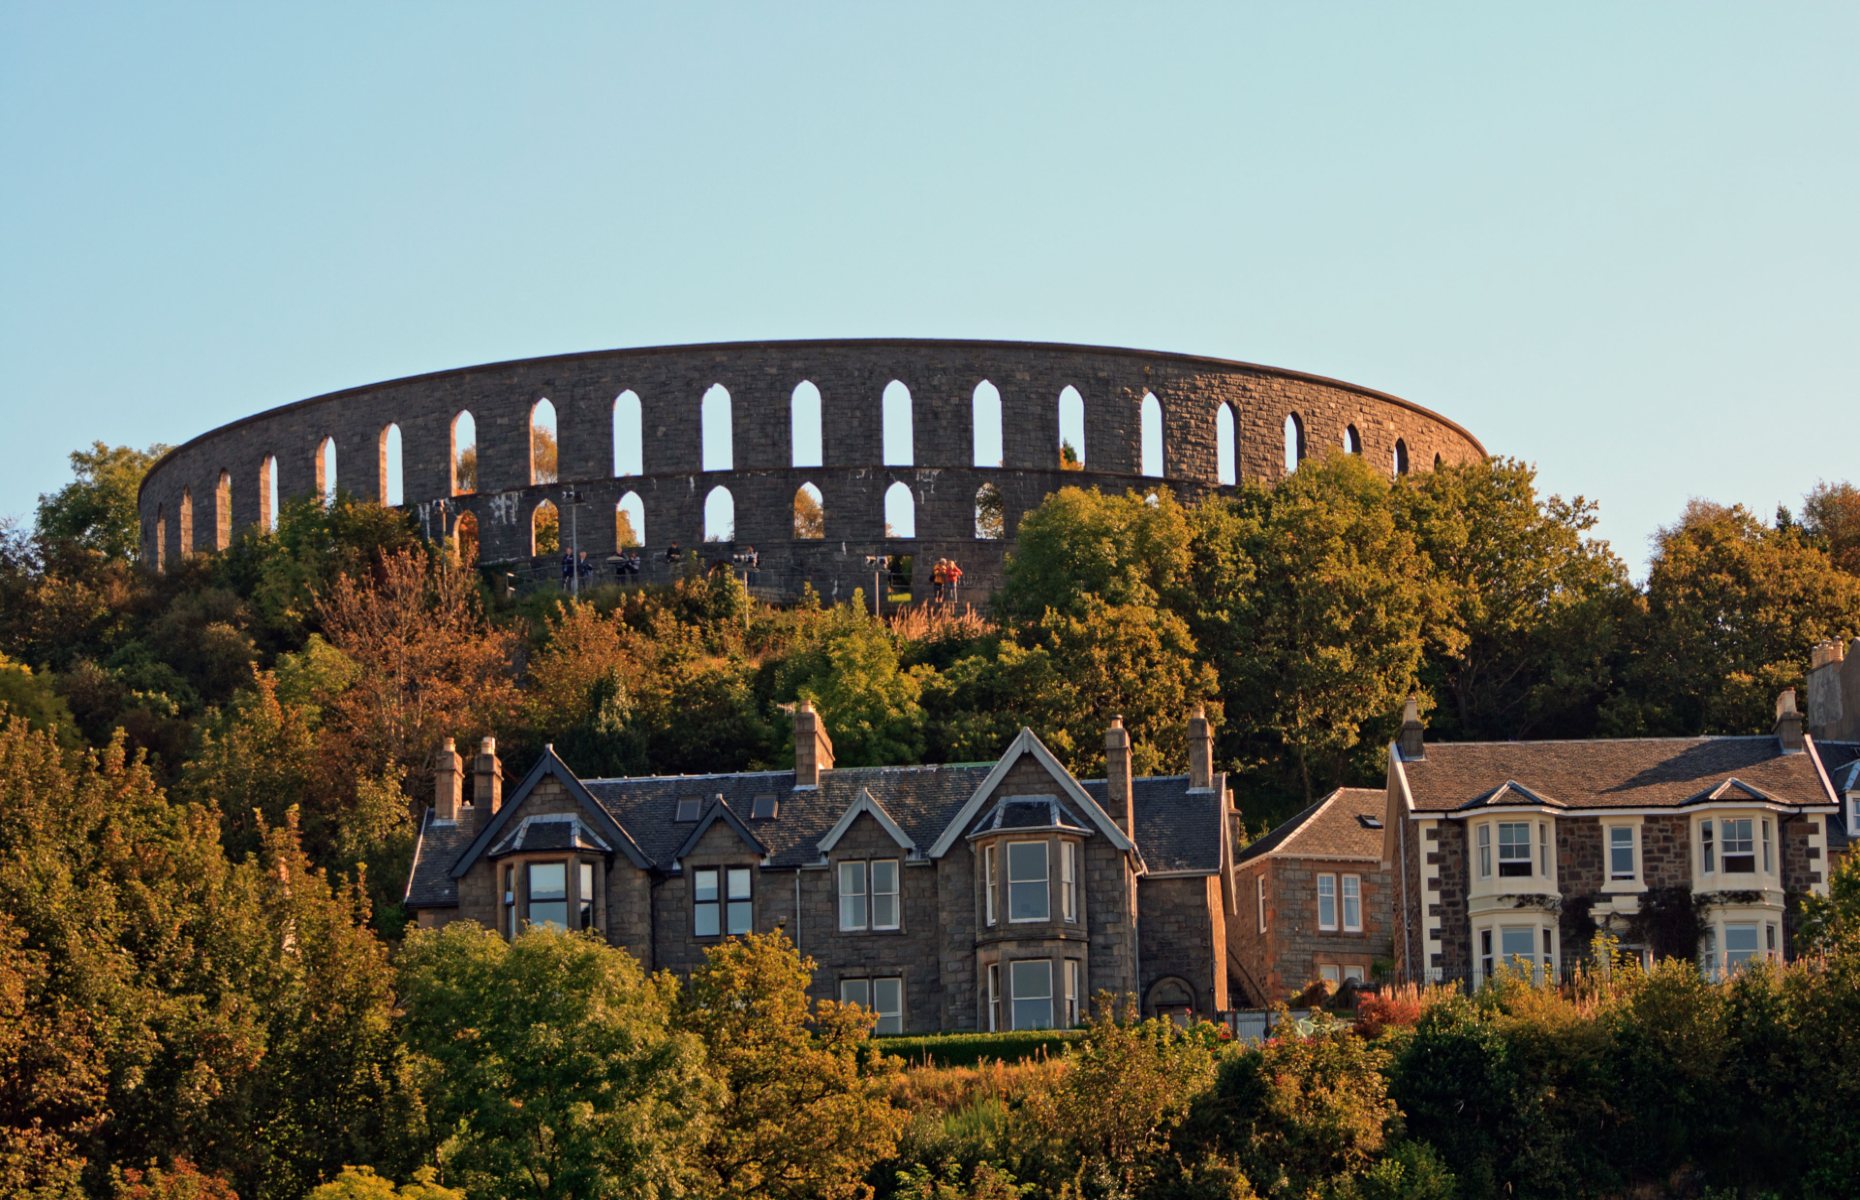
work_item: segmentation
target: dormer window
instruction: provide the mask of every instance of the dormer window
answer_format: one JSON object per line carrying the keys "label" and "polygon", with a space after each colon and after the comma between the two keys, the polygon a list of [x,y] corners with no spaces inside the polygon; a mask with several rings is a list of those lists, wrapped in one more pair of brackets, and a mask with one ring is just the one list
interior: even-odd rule
{"label": "dormer window", "polygon": [[1050,919],[1050,907],[1048,881],[1048,843],[1043,840],[1007,843],[1008,905],[1010,923],[1046,921]]}
{"label": "dormer window", "polygon": [[1499,877],[1523,877],[1532,875],[1532,852],[1530,824],[1525,822],[1500,822],[1497,829]]}

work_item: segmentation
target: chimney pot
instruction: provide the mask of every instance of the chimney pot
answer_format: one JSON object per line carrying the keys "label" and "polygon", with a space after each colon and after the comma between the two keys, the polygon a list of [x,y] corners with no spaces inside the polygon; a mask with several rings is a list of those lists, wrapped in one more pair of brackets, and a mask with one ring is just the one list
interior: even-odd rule
{"label": "chimney pot", "polygon": [[440,820],[455,821],[459,818],[463,796],[463,766],[453,738],[447,737],[443,742],[434,764],[434,803],[435,817]]}
{"label": "chimney pot", "polygon": [[823,722],[809,700],[803,699],[796,708],[794,722],[795,786],[819,786],[821,773],[833,769],[834,755],[832,743]]}
{"label": "chimney pot", "polygon": [[474,763],[474,808],[481,823],[495,815],[501,806],[502,769],[501,762],[496,754],[496,739],[488,735],[482,739],[480,752]]}
{"label": "chimney pot", "polygon": [[1784,690],[1777,696],[1775,734],[1785,754],[1804,750],[1804,720],[1797,708],[1795,688],[1791,687]]}
{"label": "chimney pot", "polygon": [[1404,759],[1417,760],[1425,758],[1424,727],[1420,719],[1418,697],[1410,695],[1404,703],[1402,724],[1397,743],[1399,752]]}
{"label": "chimney pot", "polygon": [[1194,789],[1205,789],[1212,787],[1213,763],[1213,738],[1211,724],[1207,718],[1205,704],[1196,704],[1188,721],[1188,764],[1189,786]]}
{"label": "chimney pot", "polygon": [[1114,716],[1106,732],[1105,744],[1106,750],[1107,807],[1122,831],[1134,841],[1134,803],[1129,735],[1124,727],[1121,716]]}

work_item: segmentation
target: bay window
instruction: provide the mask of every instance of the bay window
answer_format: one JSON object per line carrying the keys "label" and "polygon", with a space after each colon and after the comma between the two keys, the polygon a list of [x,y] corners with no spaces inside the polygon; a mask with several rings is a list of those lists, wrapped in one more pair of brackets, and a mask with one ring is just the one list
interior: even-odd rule
{"label": "bay window", "polygon": [[[1008,842],[1006,849],[1007,854],[1009,919],[1011,923],[1045,921],[1051,919],[1048,880],[1048,843],[1044,841]],[[1048,1019],[1050,1024],[1050,982],[1049,978],[1048,999]]]}
{"label": "bay window", "polygon": [[1068,1028],[1078,1025],[1080,1016],[1080,999],[1082,987],[1082,978],[1081,963],[1074,959],[1066,959],[1064,963],[1064,1025]]}
{"label": "bay window", "polygon": [[1528,876],[1532,874],[1531,824],[1524,822],[1501,822],[1498,826],[1498,872],[1501,877]]}
{"label": "bay window", "polygon": [[1063,919],[1069,923],[1076,923],[1079,918],[1077,879],[1077,844],[1065,840],[1061,844],[1061,890]]}
{"label": "bay window", "polygon": [[1751,959],[1758,956],[1760,948],[1758,926],[1753,922],[1726,923],[1723,927],[1723,962],[1726,973],[1733,972]]}
{"label": "bay window", "polygon": [[1001,1030],[1000,994],[1000,977],[999,964],[991,963],[987,968],[984,995],[984,1003],[986,1014],[986,1026],[989,1033]]}
{"label": "bay window", "polygon": [[1492,849],[1491,840],[1492,828],[1490,824],[1482,824],[1477,827],[1476,834],[1478,866],[1478,875],[1480,879],[1490,879],[1492,875]]}
{"label": "bay window", "polygon": [[1477,980],[1483,982],[1492,979],[1497,971],[1507,967],[1523,971],[1539,983],[1555,975],[1557,953],[1554,918],[1547,917],[1528,923],[1501,920],[1479,921],[1474,930],[1477,961]]}
{"label": "bay window", "polygon": [[1011,1029],[1049,1029],[1053,1023],[1052,965],[1049,959],[1013,961],[1009,965],[1009,979],[1011,1014]]}
{"label": "bay window", "polygon": [[582,862],[578,864],[577,930],[588,931],[594,928],[596,876],[594,864],[590,862]]}
{"label": "bay window", "polygon": [[[1753,835],[1753,821],[1749,818],[1728,818],[1720,820],[1720,853],[1722,869],[1725,873],[1755,873],[1756,859]],[[1726,956],[1728,961],[1731,951],[1727,941]]]}
{"label": "bay window", "polygon": [[983,873],[982,888],[984,896],[984,916],[986,925],[991,927],[997,924],[997,893],[996,848],[992,843],[983,847]]}
{"label": "bay window", "polygon": [[1774,821],[1766,815],[1745,816],[1705,816],[1698,821],[1698,869],[1707,874],[1740,875],[1774,877],[1777,871]]}
{"label": "bay window", "polygon": [[533,927],[552,927],[559,930],[568,929],[567,866],[565,862],[531,863],[527,865],[528,900],[526,918],[528,924]]}

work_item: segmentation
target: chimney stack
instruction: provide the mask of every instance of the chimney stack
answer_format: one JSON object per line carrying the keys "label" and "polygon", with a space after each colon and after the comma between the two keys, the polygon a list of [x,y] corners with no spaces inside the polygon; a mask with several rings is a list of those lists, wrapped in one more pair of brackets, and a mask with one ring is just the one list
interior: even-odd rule
{"label": "chimney stack", "polygon": [[1795,688],[1789,688],[1782,691],[1777,698],[1775,734],[1784,753],[1796,753],[1804,750],[1804,720],[1797,708]]}
{"label": "chimney stack", "polygon": [[834,753],[830,738],[820,717],[809,700],[803,699],[797,705],[794,716],[795,756],[795,786],[800,787],[815,787],[819,785],[821,773],[833,769]]}
{"label": "chimney stack", "polygon": [[1213,738],[1211,726],[1205,712],[1205,705],[1197,704],[1188,721],[1188,764],[1189,786],[1192,790],[1212,788],[1213,762]]}
{"label": "chimney stack", "polygon": [[1398,739],[1398,749],[1404,760],[1420,760],[1425,758],[1424,729],[1419,713],[1418,698],[1412,695],[1404,703],[1402,723]]}
{"label": "chimney stack", "polygon": [[446,737],[436,757],[434,768],[434,806],[436,820],[455,821],[459,818],[463,795],[463,768],[462,761],[456,751],[455,738]]}
{"label": "chimney stack", "polygon": [[1115,716],[1108,728],[1105,741],[1106,777],[1106,800],[1110,814],[1125,834],[1134,841],[1134,805],[1130,748],[1130,740],[1120,716]]}
{"label": "chimney stack", "polygon": [[480,751],[474,763],[474,808],[481,825],[497,814],[502,802],[502,771],[501,762],[496,754],[496,737],[488,736],[483,738]]}

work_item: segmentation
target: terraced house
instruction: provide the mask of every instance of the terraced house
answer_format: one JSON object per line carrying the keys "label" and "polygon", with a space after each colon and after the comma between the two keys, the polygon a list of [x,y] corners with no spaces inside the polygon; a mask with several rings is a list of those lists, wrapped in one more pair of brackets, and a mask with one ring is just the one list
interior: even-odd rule
{"label": "terraced house", "polygon": [[652,968],[688,972],[720,938],[780,928],[816,963],[815,995],[857,1002],[877,1012],[879,1033],[1068,1026],[1100,990],[1137,995],[1148,1013],[1216,1013],[1229,1007],[1226,924],[1234,912],[1231,797],[1224,774],[1212,771],[1212,729],[1199,710],[1189,720],[1187,774],[1132,778],[1129,736],[1118,721],[1106,732],[1107,779],[1077,780],[1024,728],[995,763],[836,769],[831,740],[817,712],[803,703],[794,714],[794,770],[714,775],[581,780],[550,748],[505,799],[501,765],[489,738],[474,762],[468,804],[464,765],[450,741],[437,757],[434,806],[425,814],[405,900],[424,928],[470,919],[509,935],[541,925],[593,931]]}
{"label": "terraced house", "polygon": [[1383,858],[1394,865],[1395,974],[1407,980],[1480,982],[1507,964],[1542,975],[1560,975],[1588,952],[1597,932],[1612,936],[1621,949],[1643,957],[1693,957],[1714,977],[1757,957],[1788,957],[1795,941],[1791,896],[1825,890],[1837,796],[1790,690],[1778,697],[1774,733],[1763,736],[1429,744],[1412,700],[1389,758]]}

